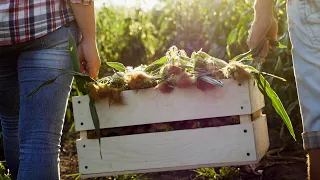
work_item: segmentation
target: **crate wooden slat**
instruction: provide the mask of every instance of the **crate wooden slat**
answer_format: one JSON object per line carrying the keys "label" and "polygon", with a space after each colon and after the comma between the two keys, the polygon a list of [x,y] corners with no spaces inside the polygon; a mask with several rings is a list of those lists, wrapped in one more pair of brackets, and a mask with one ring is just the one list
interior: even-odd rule
{"label": "crate wooden slat", "polygon": [[[152,88],[138,91],[127,91],[123,92],[126,105],[109,107],[108,100],[103,100],[96,104],[101,129],[121,127],[188,120],[220,117],[235,116],[240,116],[240,124],[204,128],[140,134],[126,135],[101,138],[101,150],[98,139],[87,139],[87,131],[94,130],[89,108],[89,96],[72,97],[76,131],[81,131],[81,138],[76,142],[78,156],[79,168],[82,178],[97,177],[115,175],[193,169],[204,167],[216,167],[255,164],[259,162],[269,148],[268,130],[266,116],[262,114],[261,110],[264,106],[264,99],[253,79],[247,81],[241,85],[232,79],[223,80],[225,86],[203,92],[197,88],[185,89],[175,89],[171,94],[164,94]],[[102,153],[102,160],[100,156],[100,149]]]}
{"label": "crate wooden slat", "polygon": [[[182,120],[229,116],[236,115],[247,115],[255,112],[264,107],[264,100],[262,95],[253,80],[247,81],[240,86],[236,81],[227,78],[224,82],[224,87],[216,87],[216,89],[204,92],[196,88],[182,89],[176,88],[171,94],[164,94],[159,91],[152,88],[137,91],[124,91],[123,94],[126,105],[122,106],[110,106],[107,100],[95,103],[100,122],[100,129],[108,128],[148,124],[163,122],[170,122]],[[91,119],[88,96],[72,97],[75,122],[75,129],[78,131],[91,130],[95,128]]]}
{"label": "crate wooden slat", "polygon": [[100,155],[99,143],[97,139],[86,139],[77,141],[77,145],[79,168],[84,178],[119,174],[142,173],[158,171],[179,170],[203,167],[214,167],[228,165],[235,165],[256,164],[266,152],[269,145],[267,127],[266,116],[261,116],[251,124],[246,124],[200,129],[176,131],[135,135],[101,138],[102,161]]}

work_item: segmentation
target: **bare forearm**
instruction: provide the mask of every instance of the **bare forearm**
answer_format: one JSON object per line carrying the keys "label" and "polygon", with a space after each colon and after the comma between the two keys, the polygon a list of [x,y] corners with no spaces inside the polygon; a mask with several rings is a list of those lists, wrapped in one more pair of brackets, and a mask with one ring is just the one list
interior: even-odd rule
{"label": "bare forearm", "polygon": [[257,18],[262,17],[272,17],[273,15],[273,0],[255,0],[254,6],[255,14],[255,15]]}
{"label": "bare forearm", "polygon": [[71,3],[71,6],[73,10],[77,23],[82,34],[84,42],[85,41],[95,41],[96,37],[95,15],[94,6],[94,1],[92,1],[90,5],[86,5]]}
{"label": "bare forearm", "polygon": [[98,78],[99,69],[101,65],[101,61],[99,55],[96,42],[96,30],[95,17],[94,0],[66,0],[71,2],[70,5],[72,9],[80,31],[82,35],[82,39],[78,47],[78,52],[80,64],[80,69],[82,73],[89,74],[91,78],[96,79]]}

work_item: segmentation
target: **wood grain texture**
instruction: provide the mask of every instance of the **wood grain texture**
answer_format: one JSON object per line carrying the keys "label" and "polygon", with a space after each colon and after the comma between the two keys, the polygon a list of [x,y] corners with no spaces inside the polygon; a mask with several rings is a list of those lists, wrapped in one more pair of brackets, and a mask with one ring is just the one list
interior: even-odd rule
{"label": "wood grain texture", "polygon": [[[224,82],[224,87],[216,87],[214,90],[202,91],[196,88],[181,89],[177,88],[170,94],[164,94],[159,91],[152,88],[136,91],[124,91],[123,94],[126,105],[109,107],[108,99],[96,103],[96,107],[100,122],[100,129],[108,128],[128,126],[166,122],[170,122],[183,120],[198,119],[214,117],[219,117],[250,114],[254,112],[253,109],[261,109],[263,97],[259,96],[254,87],[250,87],[251,81],[248,81],[239,86],[237,82],[228,78],[222,82]],[[89,106],[89,100],[88,96],[81,96],[79,97],[72,97],[75,122],[75,127],[77,131],[90,130],[95,129],[91,118]],[[255,95],[254,100],[250,99],[250,95]],[[252,103],[258,107],[252,107]]]}
{"label": "wood grain texture", "polygon": [[251,115],[240,115],[240,123],[242,124],[247,123],[251,123]]}
{"label": "wood grain texture", "polygon": [[[265,118],[258,118],[255,124],[251,123],[227,126],[200,129],[176,131],[157,133],[123,136],[103,138],[101,140],[102,153],[103,159],[100,160],[98,140],[81,140],[77,141],[77,145],[79,166],[80,173],[89,176],[104,173],[104,175],[126,174],[148,172],[155,172],[160,171],[190,169],[202,167],[212,167],[226,165],[230,166],[239,165],[253,164],[257,163],[265,150],[265,144],[268,140],[265,135]],[[260,134],[256,139],[254,133]],[[257,143],[258,140],[264,143]],[[255,152],[258,148],[259,153]],[[262,129],[262,134],[259,129]]]}
{"label": "wood grain texture", "polygon": [[87,131],[80,131],[80,139],[88,139]]}
{"label": "wood grain texture", "polygon": [[257,85],[257,84],[254,79],[250,79],[249,84],[250,100],[251,108],[251,114],[263,108],[265,105],[264,95],[261,93]]}
{"label": "wood grain texture", "polygon": [[266,153],[268,150],[270,145],[269,138],[267,120],[266,115],[263,114],[258,118],[252,122],[253,124],[254,134],[257,157],[258,161],[260,161]]}

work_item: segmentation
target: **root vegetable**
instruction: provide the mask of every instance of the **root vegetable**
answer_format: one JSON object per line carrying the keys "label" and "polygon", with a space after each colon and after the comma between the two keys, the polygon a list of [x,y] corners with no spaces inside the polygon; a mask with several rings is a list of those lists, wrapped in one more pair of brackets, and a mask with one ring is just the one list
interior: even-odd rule
{"label": "root vegetable", "polygon": [[92,82],[91,81],[88,85],[89,95],[91,97],[95,100],[98,101],[102,99],[108,99],[110,105],[113,104],[123,104],[123,98],[121,95],[121,91],[116,88],[109,87],[108,85],[99,85]]}
{"label": "root vegetable", "polygon": [[100,87],[94,83],[93,82],[89,82],[91,83],[88,83],[88,87],[89,95],[90,96],[95,100],[99,100],[100,99],[99,96],[99,91]]}
{"label": "root vegetable", "polygon": [[234,79],[239,82],[241,83],[247,80],[251,77],[250,73],[248,72],[243,68],[239,66],[236,66],[236,69],[234,73]]}
{"label": "root vegetable", "polygon": [[171,80],[168,80],[174,85],[178,87],[179,88],[187,88],[193,85],[194,83],[191,78],[187,72],[184,72],[176,76],[171,77]]}
{"label": "root vegetable", "polygon": [[197,80],[197,88],[203,91],[210,89],[214,89],[216,87],[214,85],[210,84],[199,78]]}
{"label": "root vegetable", "polygon": [[156,78],[147,74],[146,73],[141,71],[142,72],[138,71],[139,72],[132,72],[127,74],[126,76],[128,84],[128,86],[131,90],[135,90],[148,88],[155,87],[157,85],[156,80]]}
{"label": "root vegetable", "polygon": [[182,69],[180,67],[174,66],[168,65],[170,66],[165,66],[163,70],[163,78],[166,79],[173,75],[178,75],[182,73]]}
{"label": "root vegetable", "polygon": [[169,93],[173,91],[174,89],[170,83],[166,81],[164,81],[160,83],[156,86],[156,89],[158,89],[163,93]]}

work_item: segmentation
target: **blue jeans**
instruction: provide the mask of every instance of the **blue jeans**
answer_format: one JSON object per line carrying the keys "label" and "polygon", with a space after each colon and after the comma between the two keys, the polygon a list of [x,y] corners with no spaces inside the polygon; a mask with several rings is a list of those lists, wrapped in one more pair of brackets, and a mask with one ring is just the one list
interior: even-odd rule
{"label": "blue jeans", "polygon": [[42,83],[56,76],[64,69],[72,69],[71,59],[68,49],[68,29],[70,29],[76,40],[78,29],[74,21],[70,26],[65,26],[52,33],[40,38],[25,43],[8,46],[0,46],[0,117],[2,125],[5,159],[14,179],[25,180],[55,180],[60,179],[59,166],[59,151],[61,138],[68,98],[70,93],[73,77],[68,75],[61,76],[52,84],[46,86],[27,100],[26,96],[38,87]]}
{"label": "blue jeans", "polygon": [[305,149],[307,150],[320,148],[320,0],[287,0],[287,6],[288,20],[290,36],[292,44],[292,53],[297,87],[303,122],[303,131],[302,135],[304,143],[303,144]]}

